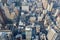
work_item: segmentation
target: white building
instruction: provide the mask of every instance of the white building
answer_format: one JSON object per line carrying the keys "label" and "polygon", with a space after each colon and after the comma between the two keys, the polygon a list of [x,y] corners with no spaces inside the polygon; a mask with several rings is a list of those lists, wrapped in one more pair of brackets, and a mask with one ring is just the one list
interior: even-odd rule
{"label": "white building", "polygon": [[25,11],[29,11],[29,6],[22,6],[22,10]]}
{"label": "white building", "polygon": [[32,30],[31,28],[27,27],[25,28],[26,36],[26,40],[31,40]]}

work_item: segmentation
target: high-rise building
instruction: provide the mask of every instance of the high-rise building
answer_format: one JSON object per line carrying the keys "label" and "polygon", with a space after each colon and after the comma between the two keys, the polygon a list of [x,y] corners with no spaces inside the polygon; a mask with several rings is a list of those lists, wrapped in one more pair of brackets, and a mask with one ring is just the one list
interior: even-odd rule
{"label": "high-rise building", "polygon": [[55,40],[55,39],[57,36],[57,34],[55,30],[54,29],[50,29],[48,32],[47,36],[48,40]]}
{"label": "high-rise building", "polygon": [[25,11],[27,11],[28,13],[29,9],[29,6],[22,6],[22,10]]}
{"label": "high-rise building", "polygon": [[5,14],[8,19],[14,19],[15,15],[15,12],[13,12],[10,14],[8,7],[5,3],[3,9],[5,12]]}
{"label": "high-rise building", "polygon": [[47,10],[50,11],[52,11],[53,6],[53,2],[50,4],[48,4]]}
{"label": "high-rise building", "polygon": [[1,0],[0,1],[1,3]]}
{"label": "high-rise building", "polygon": [[[0,30],[0,36],[1,40],[8,40],[8,39],[11,40],[12,38],[12,32],[9,30]],[[8,37],[9,38],[7,38],[7,37]]]}
{"label": "high-rise building", "polygon": [[45,34],[42,34],[40,38],[42,40],[46,40],[46,38]]}
{"label": "high-rise building", "polygon": [[7,0],[2,0],[0,1],[4,4],[3,5],[8,2],[7,1]]}
{"label": "high-rise building", "polygon": [[0,14],[0,23],[4,23],[4,21],[2,17],[1,16]]}
{"label": "high-rise building", "polygon": [[42,0],[44,10],[45,9],[46,9],[48,5],[48,0]]}
{"label": "high-rise building", "polygon": [[57,16],[58,12],[59,14],[59,9],[56,9],[56,11],[54,15],[55,16]]}
{"label": "high-rise building", "polygon": [[38,16],[38,21],[42,21],[42,17],[40,16]]}
{"label": "high-rise building", "polygon": [[32,23],[36,21],[36,17],[30,17],[30,19],[29,19],[31,23]]}
{"label": "high-rise building", "polygon": [[36,32],[40,32],[40,25],[36,25]]}
{"label": "high-rise building", "polygon": [[56,33],[58,34],[56,38],[54,39],[56,40],[60,40],[60,32]]}
{"label": "high-rise building", "polygon": [[60,28],[60,16],[58,16],[57,19],[56,23],[58,28]]}
{"label": "high-rise building", "polygon": [[47,12],[47,10],[43,10],[43,14],[46,14]]}
{"label": "high-rise building", "polygon": [[27,27],[25,28],[26,36],[26,40],[31,40],[32,30],[33,29]]}

